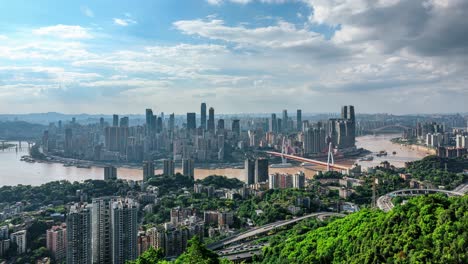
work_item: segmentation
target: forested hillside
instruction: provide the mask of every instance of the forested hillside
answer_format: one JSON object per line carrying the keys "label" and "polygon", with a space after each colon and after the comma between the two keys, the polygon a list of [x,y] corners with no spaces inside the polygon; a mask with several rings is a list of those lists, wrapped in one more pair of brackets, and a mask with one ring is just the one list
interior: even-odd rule
{"label": "forested hillside", "polygon": [[271,245],[265,249],[263,263],[406,263],[468,263],[468,196],[455,198],[447,198],[441,195],[433,195],[431,196],[423,196],[412,199],[405,205],[395,207],[391,212],[387,213],[377,210],[365,210],[334,221],[325,226],[303,234],[289,234],[282,239],[271,240]]}

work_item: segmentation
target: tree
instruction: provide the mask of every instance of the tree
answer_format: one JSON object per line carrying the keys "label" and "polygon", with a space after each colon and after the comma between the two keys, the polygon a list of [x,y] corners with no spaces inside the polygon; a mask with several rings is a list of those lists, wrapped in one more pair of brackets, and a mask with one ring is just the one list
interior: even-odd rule
{"label": "tree", "polygon": [[206,248],[204,244],[200,240],[197,235],[188,241],[189,245],[186,251],[182,255],[178,257],[175,263],[178,264],[216,264],[220,263],[217,254],[210,250]]}
{"label": "tree", "polygon": [[151,247],[146,251],[136,260],[132,262],[129,263],[134,264],[156,264],[164,260],[164,254],[162,249],[160,248],[157,249],[157,250],[153,247]]}

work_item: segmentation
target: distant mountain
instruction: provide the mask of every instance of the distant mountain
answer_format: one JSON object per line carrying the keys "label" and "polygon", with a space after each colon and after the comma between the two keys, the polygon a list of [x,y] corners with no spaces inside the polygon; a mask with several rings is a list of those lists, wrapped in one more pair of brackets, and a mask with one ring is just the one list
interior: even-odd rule
{"label": "distant mountain", "polygon": [[46,126],[40,124],[36,124],[30,123],[23,121],[0,121],[0,139],[13,140],[32,140],[40,138],[43,132],[46,128]]}

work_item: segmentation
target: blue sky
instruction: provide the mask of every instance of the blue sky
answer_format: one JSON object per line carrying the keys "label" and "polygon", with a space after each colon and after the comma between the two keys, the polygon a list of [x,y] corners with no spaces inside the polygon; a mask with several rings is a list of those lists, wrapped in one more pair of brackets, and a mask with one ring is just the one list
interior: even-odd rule
{"label": "blue sky", "polygon": [[0,1],[0,113],[21,113],[54,111],[68,113],[140,113],[149,107],[160,111],[181,113],[198,110],[200,102],[205,101],[220,113],[253,112],[277,112],[285,108],[302,108],[304,112],[336,112],[342,104],[355,104],[357,111],[403,113],[467,112],[468,90],[466,82],[468,44],[467,23],[468,5],[464,0],[377,0],[230,0],[86,1],[16,1]]}

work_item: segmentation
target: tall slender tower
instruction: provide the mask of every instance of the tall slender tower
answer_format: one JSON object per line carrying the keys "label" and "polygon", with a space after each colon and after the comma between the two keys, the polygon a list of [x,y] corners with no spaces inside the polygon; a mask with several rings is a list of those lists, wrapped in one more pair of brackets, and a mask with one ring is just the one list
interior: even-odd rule
{"label": "tall slender tower", "polygon": [[210,132],[214,132],[215,128],[214,113],[214,108],[212,107],[210,107],[209,110],[208,128],[208,129]]}
{"label": "tall slender tower", "polygon": [[111,203],[117,199],[117,197],[102,197],[100,198],[96,198],[92,200],[92,213],[91,217],[92,223],[92,261],[94,264],[101,263],[112,263],[112,252],[111,243],[112,239],[111,228]]}
{"label": "tall slender tower", "polygon": [[202,103],[201,106],[201,128],[204,130],[206,130],[206,103]]}
{"label": "tall slender tower", "polygon": [[298,131],[302,131],[302,110],[300,109],[297,110],[296,118],[296,122],[297,122],[296,126],[296,130]]}

